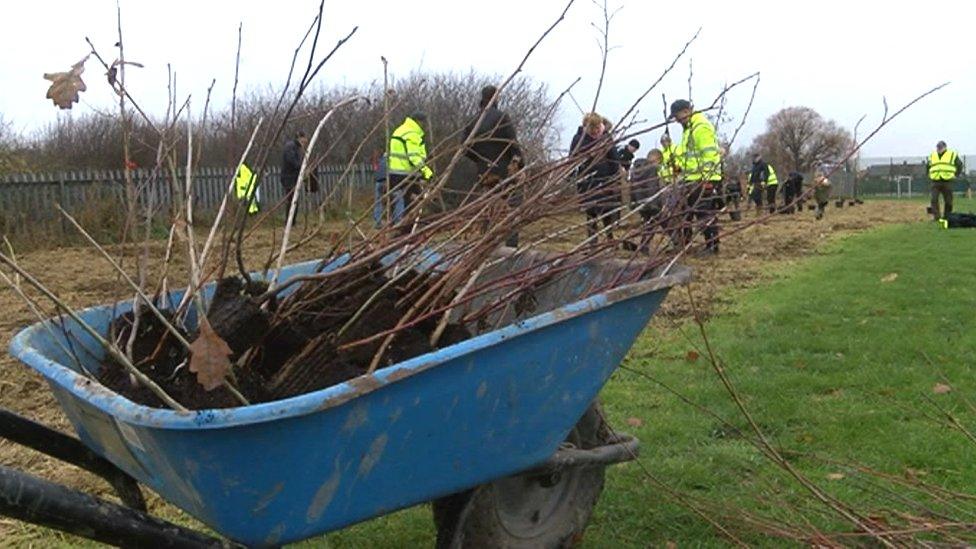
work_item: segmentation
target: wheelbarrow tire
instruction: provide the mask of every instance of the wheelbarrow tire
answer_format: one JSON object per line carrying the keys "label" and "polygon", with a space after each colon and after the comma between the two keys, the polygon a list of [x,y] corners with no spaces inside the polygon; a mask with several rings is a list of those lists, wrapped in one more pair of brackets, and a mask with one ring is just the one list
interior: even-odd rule
{"label": "wheelbarrow tire", "polygon": [[[569,467],[552,476],[517,475],[479,486],[469,491],[436,500],[433,504],[434,520],[438,530],[437,547],[456,549],[483,548],[558,548],[573,547],[579,543],[604,486],[606,466]],[[566,440],[580,448],[592,448],[604,445],[609,435],[600,405],[595,401],[577,423]]]}

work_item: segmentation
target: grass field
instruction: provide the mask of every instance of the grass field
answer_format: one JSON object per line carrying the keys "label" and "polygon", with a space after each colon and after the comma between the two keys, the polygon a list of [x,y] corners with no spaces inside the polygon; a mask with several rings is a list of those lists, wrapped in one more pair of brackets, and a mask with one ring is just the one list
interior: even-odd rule
{"label": "grass field", "polygon": [[[814,224],[806,219],[791,233],[775,224],[748,232],[723,248],[724,261],[695,264],[699,280],[690,288],[708,314],[706,331],[715,350],[759,425],[798,470],[824,489],[866,513],[911,504],[880,496],[868,477],[823,458],[863,465],[976,495],[976,444],[938,422],[935,404],[949,408],[966,425],[976,427],[976,413],[965,404],[967,396],[976,402],[976,382],[968,372],[976,360],[976,287],[974,283],[976,231],[939,231],[933,223],[884,223],[922,220],[919,206],[869,204],[861,208],[827,213],[831,224]],[[826,530],[848,530],[852,527],[811,502],[804,491],[749,443],[751,434],[705,357],[696,325],[689,319],[686,289],[677,289],[601,395],[612,424],[642,439],[641,462],[613,467],[584,541],[585,547],[718,546],[728,543],[708,522],[657,485],[694,500],[701,509],[749,543],[781,545],[783,540],[768,539],[748,523],[749,516],[762,515],[791,525],[806,519]],[[434,535],[429,510],[422,505],[303,544],[308,547],[431,547]],[[76,539],[6,521],[7,540],[21,546],[75,545]],[[2,460],[31,468],[32,461],[0,444]],[[661,384],[727,420],[728,425],[665,390]],[[154,507],[166,517],[187,520],[157,500]],[[4,393],[0,386],[0,399],[9,405],[11,394],[29,396],[29,389]],[[63,466],[52,475],[62,481],[73,474]],[[802,253],[795,250],[797,238],[805,242]],[[972,513],[971,502],[955,506]],[[773,249],[780,240],[793,247]]]}
{"label": "grass field", "polygon": [[[706,325],[710,340],[760,426],[781,449],[797,456],[792,463],[814,480],[860,509],[872,510],[883,503],[861,489],[861,479],[851,478],[849,469],[804,456],[811,453],[847,462],[856,462],[887,473],[925,475],[927,482],[976,494],[976,446],[963,435],[943,427],[928,417],[937,415],[930,398],[955,412],[963,423],[976,428],[976,413],[962,405],[961,397],[976,397],[976,383],[970,371],[976,360],[975,232],[938,230],[928,223],[882,228],[828,247],[825,255],[811,260],[770,285],[740,294],[731,310]],[[802,491],[729,427],[684,403],[645,378],[623,370],[605,391],[604,398],[617,425],[625,425],[628,417],[642,421],[636,430],[643,442],[642,458],[655,475],[683,491],[733,509],[779,514],[790,504],[803,510]],[[594,548],[614,530],[632,533],[638,545],[672,540],[695,545],[716,542],[716,533],[684,508],[651,493],[638,467],[617,469],[609,486],[610,495],[587,537]],[[705,359],[689,360],[689,350],[704,356],[699,335],[688,324],[663,336],[642,338],[625,365],[655,379],[749,431]],[[940,395],[936,385],[948,385],[953,390]],[[824,527],[839,527],[835,521],[824,520]]]}

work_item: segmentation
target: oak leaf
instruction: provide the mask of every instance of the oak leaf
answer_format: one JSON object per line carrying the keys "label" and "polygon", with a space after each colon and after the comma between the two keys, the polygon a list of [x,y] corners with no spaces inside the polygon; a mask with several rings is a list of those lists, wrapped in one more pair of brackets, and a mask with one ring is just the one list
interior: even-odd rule
{"label": "oak leaf", "polygon": [[73,104],[79,102],[79,93],[86,90],[87,88],[80,75],[84,72],[84,65],[89,56],[87,55],[73,66],[68,72],[44,73],[43,77],[53,83],[47,91],[46,98],[51,99],[54,104],[62,109],[71,109]]}
{"label": "oak leaf", "polygon": [[197,380],[205,390],[210,391],[222,385],[227,374],[231,367],[230,357],[233,353],[229,346],[213,329],[205,317],[201,317],[198,336],[190,345],[191,356],[189,365],[190,371],[197,374]]}

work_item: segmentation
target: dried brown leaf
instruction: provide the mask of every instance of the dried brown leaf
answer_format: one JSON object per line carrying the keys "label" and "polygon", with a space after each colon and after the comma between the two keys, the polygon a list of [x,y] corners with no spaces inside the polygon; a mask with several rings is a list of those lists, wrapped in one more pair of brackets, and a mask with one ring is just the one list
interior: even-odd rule
{"label": "dried brown leaf", "polygon": [[206,318],[201,317],[199,335],[190,345],[191,356],[189,365],[190,371],[196,373],[198,382],[202,385],[205,390],[210,391],[222,385],[227,374],[231,367],[230,357],[232,352],[229,346],[212,328]]}
{"label": "dried brown leaf", "polygon": [[68,72],[46,73],[42,76],[52,82],[47,92],[46,97],[51,100],[57,106],[62,109],[71,109],[73,104],[79,102],[79,93],[86,90],[87,88],[80,75],[84,72],[84,65],[89,56],[86,56],[74,65]]}
{"label": "dried brown leaf", "polygon": [[693,350],[691,350],[687,352],[686,356],[686,360],[689,362],[696,362],[699,358],[699,353]]}
{"label": "dried brown leaf", "polygon": [[898,273],[890,273],[881,278],[881,282],[884,283],[889,283],[894,281],[899,277]]}
{"label": "dried brown leaf", "polygon": [[643,421],[640,419],[636,417],[630,417],[626,419],[626,422],[629,426],[634,427],[639,427],[643,425]]}
{"label": "dried brown leaf", "polygon": [[936,394],[945,394],[951,392],[952,390],[951,386],[943,383],[936,383],[933,387],[932,391]]}

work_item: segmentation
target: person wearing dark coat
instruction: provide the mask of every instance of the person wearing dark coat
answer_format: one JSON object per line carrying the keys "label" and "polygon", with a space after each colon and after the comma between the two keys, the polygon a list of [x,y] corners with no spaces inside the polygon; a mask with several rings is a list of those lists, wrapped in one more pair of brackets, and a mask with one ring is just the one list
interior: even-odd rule
{"label": "person wearing dark coat", "polygon": [[[803,175],[796,171],[791,171],[789,174],[784,186],[784,194],[785,206],[784,213],[793,214],[797,208],[802,211],[803,207],[803,200],[798,200],[802,194]],[[797,200],[797,204],[793,203]]]}
{"label": "person wearing dark coat", "polygon": [[757,215],[759,214],[762,208],[764,191],[769,174],[769,167],[759,154],[755,154],[749,178],[748,192],[750,200],[756,205]]}
{"label": "person wearing dark coat", "polygon": [[[465,156],[474,162],[477,167],[479,181],[477,186],[479,191],[490,191],[504,181],[507,207],[516,209],[522,202],[522,193],[517,184],[516,174],[523,164],[522,152],[518,142],[515,126],[508,115],[497,107],[498,91],[495,86],[488,85],[482,88],[479,103],[479,111],[465,129],[465,137],[472,135],[472,140],[465,150]],[[518,232],[512,232],[506,239],[506,246],[518,247]]]}
{"label": "person wearing dark coat", "polygon": [[619,186],[620,161],[611,138],[607,133],[607,124],[603,117],[595,113],[588,113],[583,120],[583,125],[579,127],[572,140],[570,148],[571,154],[581,162],[576,173],[576,184],[582,207],[587,217],[587,232],[589,237],[597,235],[601,221],[609,240],[613,239],[611,227],[618,221],[620,216],[621,196]]}
{"label": "person wearing dark coat", "polygon": [[[517,164],[521,163],[522,155],[514,125],[508,115],[497,107],[498,88],[489,85],[482,89],[479,105],[480,111],[466,127],[464,136],[474,134],[472,141],[465,150],[465,155],[476,164],[480,177],[490,176],[491,181],[481,183],[491,186],[509,175],[509,165],[514,162]],[[485,115],[475,131],[475,125],[480,117],[483,110]]]}
{"label": "person wearing dark coat", "polygon": [[624,172],[625,177],[630,172],[631,166],[635,156],[636,151],[640,148],[640,144],[638,140],[632,138],[627,145],[619,148],[617,152],[619,163]]}
{"label": "person wearing dark coat", "polygon": [[302,162],[308,142],[307,138],[303,132],[298,132],[294,139],[289,140],[284,146],[280,178],[283,189],[286,196],[291,194],[294,190],[296,186]]}
{"label": "person wearing dark coat", "polygon": [[632,207],[638,209],[645,225],[659,215],[662,209],[661,205],[663,201],[661,194],[662,185],[660,176],[663,160],[662,152],[658,149],[652,149],[648,154],[646,159],[637,159],[630,174],[630,195]]}

